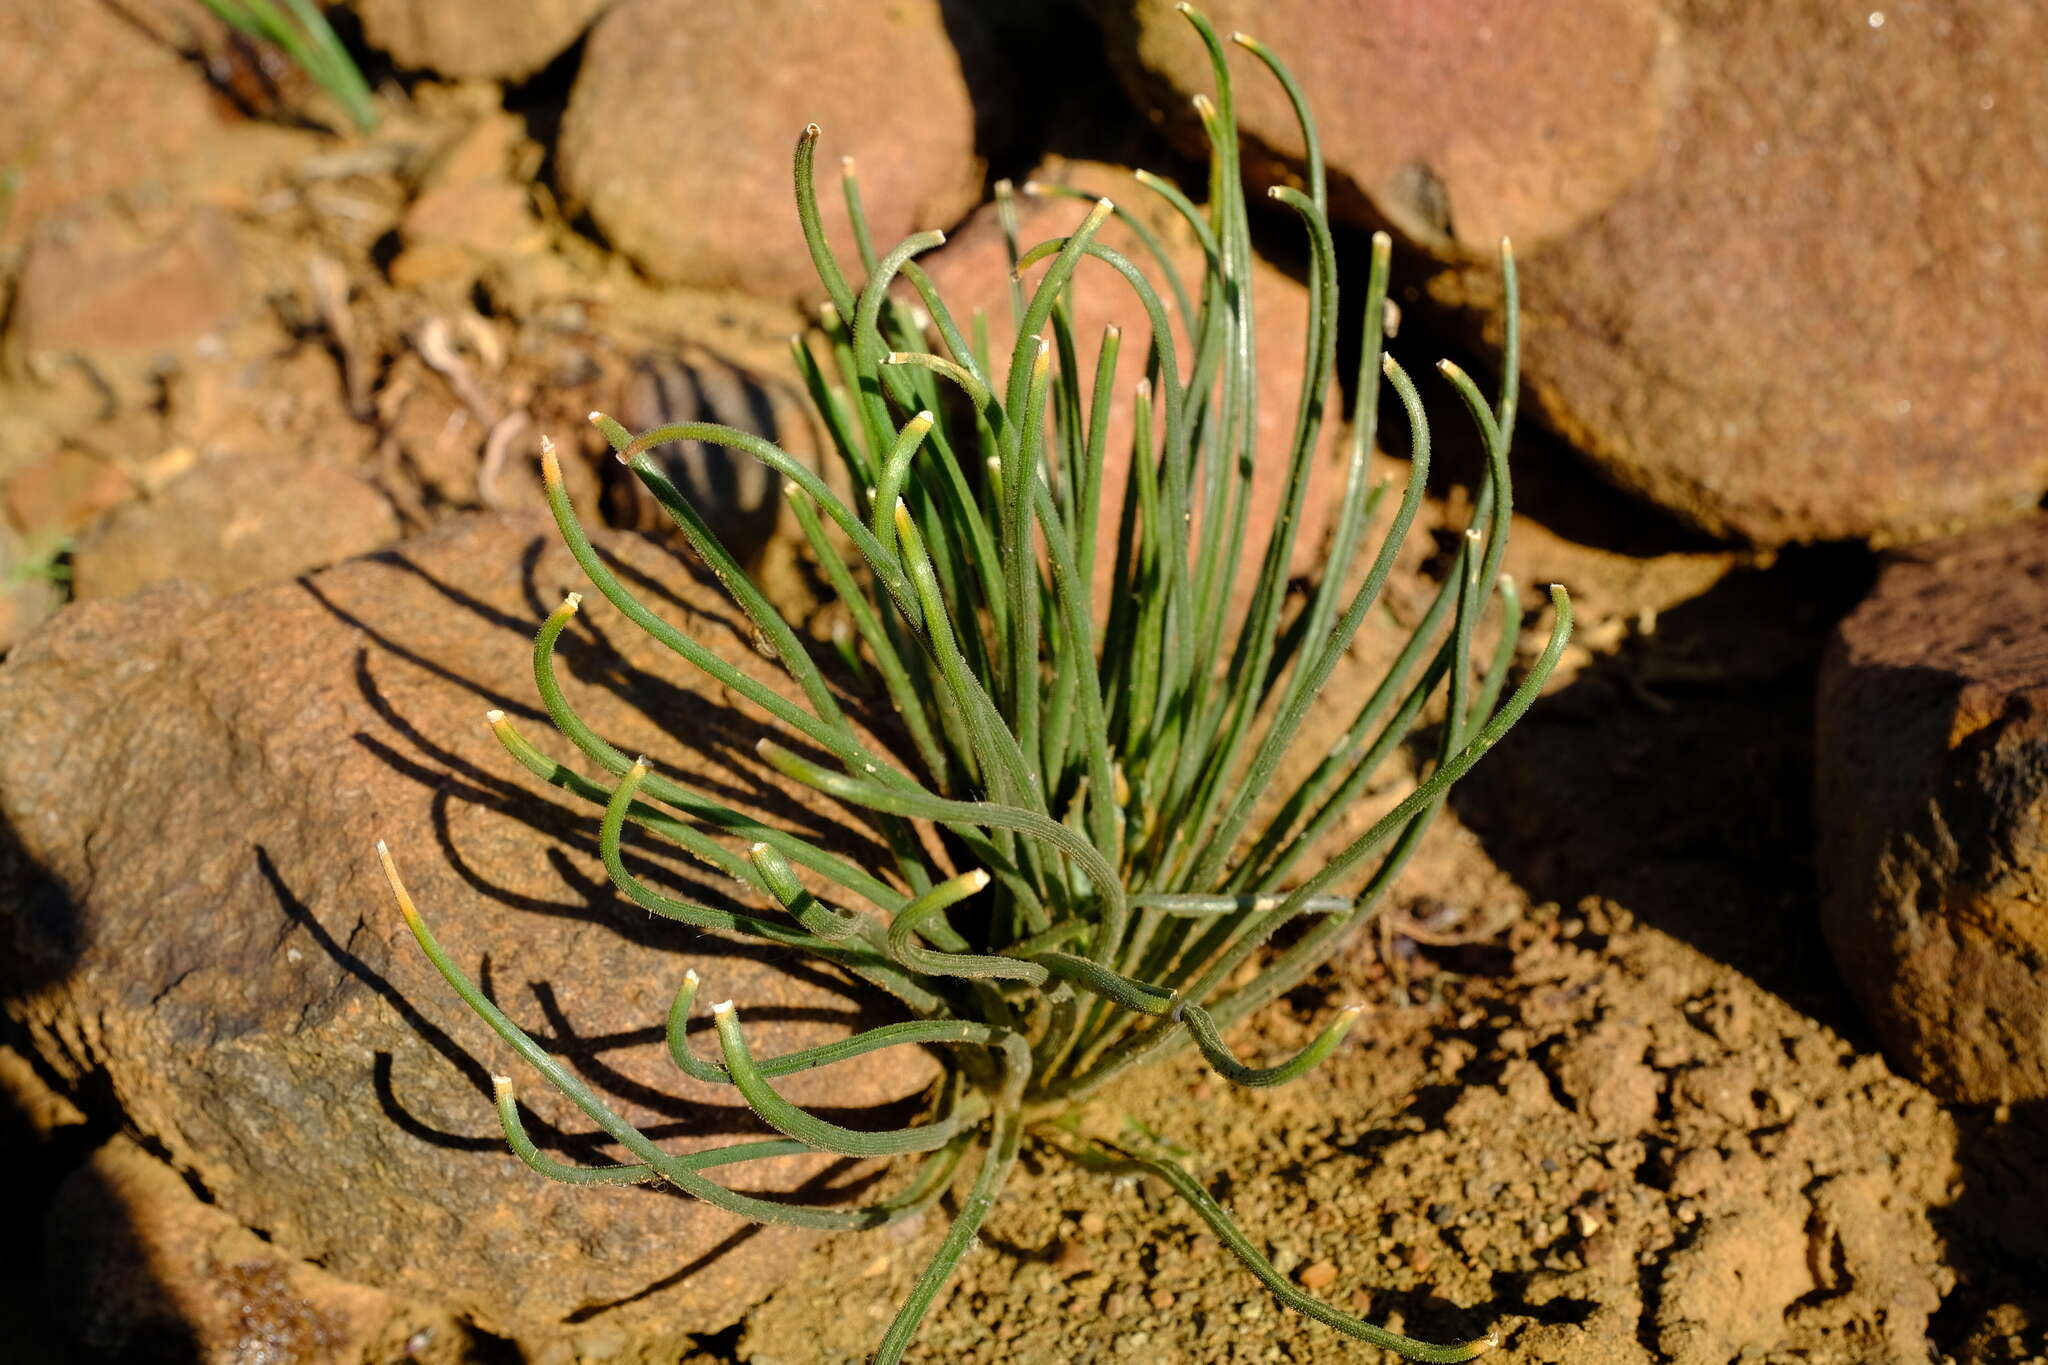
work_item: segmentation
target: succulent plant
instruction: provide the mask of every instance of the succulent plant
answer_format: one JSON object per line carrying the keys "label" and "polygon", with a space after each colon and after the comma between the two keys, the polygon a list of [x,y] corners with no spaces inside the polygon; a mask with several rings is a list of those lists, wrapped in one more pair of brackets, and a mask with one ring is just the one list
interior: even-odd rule
{"label": "succulent plant", "polygon": [[[1466,1360],[1491,1341],[1431,1346],[1358,1319],[1304,1293],[1275,1269],[1161,1141],[1084,1139],[1059,1119],[1123,1073],[1191,1045],[1229,1083],[1259,1088],[1295,1080],[1338,1047],[1357,1012],[1346,1008],[1298,1055],[1261,1066],[1234,1056],[1223,1034],[1311,973],[1369,919],[1448,793],[1536,699],[1571,630],[1561,589],[1547,645],[1509,690],[1524,612],[1500,566],[1509,531],[1517,335],[1514,263],[1504,243],[1506,375],[1493,401],[1448,361],[1439,367],[1468,407],[1488,456],[1468,527],[1434,600],[1328,755],[1289,791],[1272,790],[1305,717],[1380,597],[1424,496],[1430,439],[1416,385],[1383,348],[1390,240],[1372,240],[1343,490],[1323,576],[1304,592],[1290,588],[1290,567],[1336,368],[1337,265],[1314,126],[1296,82],[1263,44],[1235,34],[1293,99],[1307,147],[1305,189],[1273,189],[1308,234],[1309,319],[1283,497],[1239,620],[1235,581],[1247,550],[1256,397],[1249,227],[1224,44],[1202,16],[1186,11],[1212,56],[1218,95],[1196,101],[1212,152],[1207,210],[1158,177],[1139,176],[1184,219],[1206,259],[1193,291],[1143,222],[1130,219],[1167,289],[1095,237],[1116,207],[1097,200],[1070,235],[1012,252],[1018,278],[1048,262],[1019,304],[1006,381],[999,386],[980,322],[971,341],[913,257],[944,240],[928,231],[875,254],[850,173],[845,187],[867,283],[854,291],[823,234],[814,187],[815,125],[796,143],[796,207],[826,294],[818,346],[798,338],[794,356],[855,493],[843,500],[823,476],[757,435],[701,422],[632,433],[593,413],[617,453],[664,506],[802,692],[800,705],[733,668],[652,611],[592,548],[549,447],[543,456],[547,497],[567,546],[608,603],[824,760],[766,736],[758,750],[786,778],[828,795],[891,849],[891,865],[867,869],[655,772],[588,729],[556,686],[552,655],[580,599],[572,594],[538,631],[533,660],[544,706],[563,735],[612,780],[599,783],[546,756],[495,712],[490,722],[508,752],[536,775],[603,806],[600,852],[618,890],[656,915],[814,955],[893,998],[908,1018],[789,1056],[755,1057],[734,1003],[711,1005],[720,1057],[699,1057],[686,1036],[700,983],[686,974],[667,1019],[668,1054],[689,1077],[734,1088],[777,1138],[672,1156],[630,1125],[500,1011],[437,945],[383,854],[400,906],[431,961],[482,1019],[628,1153],[624,1165],[573,1168],[535,1149],[504,1079],[496,1103],[511,1149],[546,1177],[577,1183],[662,1181],[745,1218],[817,1228],[872,1228],[937,1204],[973,1152],[972,1188],[872,1358],[895,1363],[1002,1193],[1028,1134],[1094,1166],[1144,1169],[1166,1181],[1278,1299],[1339,1331],[1419,1360]],[[677,439],[710,443],[763,462],[785,479],[797,520],[858,635],[843,644],[847,673],[884,693],[900,721],[900,746],[884,747],[851,725],[814,647],[781,618],[649,452]],[[856,1131],[806,1112],[777,1093],[776,1078],[904,1045],[942,1048],[947,1065],[929,1120],[892,1131]],[[1066,296],[1081,268],[1118,274],[1150,323],[1147,372],[1135,395],[1129,493],[1111,514],[1103,477],[1119,333],[1106,333],[1093,374],[1080,371]],[[713,1168],[800,1152],[921,1159],[898,1193],[866,1208],[821,1208],[738,1193],[712,1177]],[[621,848],[628,822],[673,842],[738,883],[732,905],[685,903],[636,877]],[[1429,725],[1431,774],[1367,830],[1335,848],[1325,837],[1393,751]],[[1368,471],[1383,374],[1407,416],[1412,462],[1399,495]],[[1112,558],[1107,613],[1096,618],[1098,542]],[[1476,658],[1476,626],[1497,599],[1497,639]],[[1175,341],[1171,311],[1183,318],[1191,354]],[[1376,553],[1361,555],[1384,512]]]}

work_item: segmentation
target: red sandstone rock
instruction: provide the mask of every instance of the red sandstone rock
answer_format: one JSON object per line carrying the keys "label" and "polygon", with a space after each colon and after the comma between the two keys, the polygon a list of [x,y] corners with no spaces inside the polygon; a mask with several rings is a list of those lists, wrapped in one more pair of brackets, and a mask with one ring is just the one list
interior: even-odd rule
{"label": "red sandstone rock", "polygon": [[2048,851],[2040,835],[2048,815],[2048,520],[2037,517],[2012,527],[1920,546],[1891,556],[1867,599],[1843,622],[1823,665],[1817,707],[1817,806],[1823,921],[1836,957],[1895,1064],[1952,1101],[1987,1102],[2048,1099]]}
{"label": "red sandstone rock", "polygon": [[983,183],[968,87],[939,0],[912,0],[877,11],[818,0],[777,0],[741,7],[706,5],[689,0],[624,0],[593,29],[562,128],[559,153],[562,184],[617,247],[656,277],[677,283],[738,289],[767,298],[812,300],[822,297],[796,218],[789,167],[792,148],[806,123],[819,123],[818,190],[827,231],[852,277],[861,275],[839,187],[840,157],[856,156],[864,205],[881,251],[912,231],[949,227],[975,203]]}
{"label": "red sandstone rock", "polygon": [[[1393,227],[1414,243],[1444,257],[1492,257],[1503,234],[1529,246],[1560,236],[1606,207],[1655,157],[1674,71],[1668,24],[1650,0],[1465,0],[1420,4],[1399,0],[1215,0],[1200,6],[1230,50],[1240,126],[1252,144],[1247,169],[1259,183],[1295,183],[1304,151],[1296,116],[1284,91],[1257,59],[1227,41],[1232,30],[1245,30],[1271,48],[1300,81],[1316,121],[1331,179],[1333,217],[1365,225]],[[1171,0],[1093,6],[1109,35],[1111,55],[1136,98],[1193,149],[1203,143],[1188,102],[1195,93],[1215,94],[1211,61],[1201,39]]]}
{"label": "red sandstone rock", "polygon": [[518,81],[535,73],[567,49],[613,0],[521,0],[515,16],[493,3],[449,3],[445,0],[349,0],[361,19],[366,40],[389,53],[401,67],[430,69],[446,76]]}
{"label": "red sandstone rock", "polygon": [[[702,972],[709,999],[736,999],[763,1053],[822,1043],[879,1014],[830,972],[658,920],[614,895],[594,854],[597,809],[533,780],[504,754],[481,721],[485,708],[504,707],[538,745],[571,756],[535,711],[528,641],[542,614],[584,580],[544,519],[458,518],[390,553],[217,601],[187,584],[72,607],[0,666],[0,807],[21,850],[0,900],[6,1008],[51,1069],[162,1151],[240,1221],[344,1279],[446,1306],[493,1332],[539,1342],[588,1327],[629,1334],[719,1328],[786,1274],[809,1235],[753,1226],[654,1187],[567,1188],[541,1179],[505,1151],[489,1101],[490,1072],[514,1074],[549,1145],[566,1159],[604,1159],[587,1122],[533,1075],[445,987],[393,910],[371,847],[386,838],[453,958],[635,1122],[684,1151],[760,1133],[730,1094],[679,1079],[663,1050],[660,1023],[685,966]],[[668,772],[873,865],[886,858],[829,804],[767,776],[752,745],[775,728],[667,655],[594,595],[561,651],[565,687],[594,727]],[[604,540],[663,613],[738,666],[793,695],[719,593],[650,541]],[[887,1126],[934,1075],[929,1057],[900,1049],[788,1079],[789,1096],[854,1125]],[[829,1158],[792,1158],[736,1173],[744,1188],[866,1190],[865,1175]],[[640,844],[628,856],[673,892],[722,900],[730,887],[704,868]]]}
{"label": "red sandstone rock", "polygon": [[80,599],[117,597],[166,578],[186,578],[222,594],[288,577],[381,548],[399,537],[399,521],[389,501],[375,487],[342,468],[311,458],[221,458],[194,466],[149,497],[124,503],[81,537],[73,553],[73,592]]}
{"label": "red sandstone rock", "polygon": [[[2048,489],[2048,368],[2039,361],[2048,315],[2048,180],[2039,170],[2048,152],[2047,11],[1993,0],[1926,7],[1797,0],[1746,7],[1692,0],[1676,6],[1686,84],[1653,163],[1604,211],[1524,261],[1526,390],[1532,411],[1574,443],[1607,477],[1712,533],[1766,544],[1841,539],[1892,543],[2025,515]],[[1497,290],[1489,271],[1438,281],[1438,298],[1474,308],[1490,336],[1498,337]]]}

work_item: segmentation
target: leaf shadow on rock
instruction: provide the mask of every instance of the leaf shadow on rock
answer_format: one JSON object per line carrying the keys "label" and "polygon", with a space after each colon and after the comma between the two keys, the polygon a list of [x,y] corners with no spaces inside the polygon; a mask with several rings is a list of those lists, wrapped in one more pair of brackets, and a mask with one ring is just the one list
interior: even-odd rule
{"label": "leaf shadow on rock", "polygon": [[[358,733],[354,740],[394,772],[430,791],[430,819],[441,860],[484,900],[510,912],[601,925],[634,946],[676,951],[678,936],[687,936],[689,956],[757,961],[843,1007],[757,1005],[747,1010],[750,1024],[826,1024],[851,1032],[885,1020],[881,1001],[816,960],[778,945],[713,936],[645,914],[567,856],[570,850],[597,862],[597,807],[555,798],[507,758],[503,775],[477,766],[435,740],[394,704],[372,667],[372,651],[388,653],[475,693],[496,708],[547,723],[538,708],[479,684],[455,667],[393,638],[362,613],[336,602],[312,580],[300,580],[305,591],[369,642],[359,652],[353,681],[364,702],[408,746],[405,752],[375,735]],[[767,777],[752,748],[765,723],[629,663],[594,629],[557,659],[577,658],[570,674],[688,739],[693,755],[718,772],[719,780],[706,782],[701,766],[689,782],[798,834],[828,842],[860,863],[881,864],[886,854],[819,810],[808,809]],[[605,1060],[611,1052],[658,1045],[665,1035],[659,1023],[640,1029],[586,1034],[571,1020],[550,980],[529,980],[524,988],[542,1019],[523,1023],[535,1040],[609,1098],[646,1109],[670,1120],[641,1125],[649,1137],[762,1135],[768,1131],[743,1103],[713,1104],[682,1098],[634,1080]],[[467,803],[515,820],[548,845],[547,860],[564,894],[539,895],[509,887],[463,850],[454,835],[455,809]],[[259,849],[257,855],[285,917],[306,928],[322,950],[386,1001],[473,1086],[488,1111],[491,1071],[423,1016],[383,977],[315,921]],[[626,843],[637,874],[662,891],[715,908],[761,912],[761,906],[735,902],[727,885],[668,845],[629,827]],[[503,1138],[447,1132],[410,1111],[392,1086],[389,1054],[377,1057],[377,1095],[387,1117],[423,1142],[468,1149],[497,1149]],[[373,557],[430,587],[449,602],[524,640],[538,623],[518,619],[429,572],[400,550]],[[912,1097],[880,1106],[811,1105],[822,1118],[855,1127],[887,1127],[910,1121],[918,1102]],[[567,1133],[530,1114],[528,1124],[537,1145],[574,1160],[597,1161],[609,1140],[599,1132]],[[835,1163],[806,1184],[799,1196],[825,1203],[841,1201],[875,1183],[873,1172],[848,1180],[855,1163]],[[690,618],[693,633],[723,629],[744,646],[732,621],[698,611],[650,577],[614,560],[613,568]],[[522,558],[521,590],[526,601],[544,615],[537,544]],[[485,955],[472,974],[495,1000],[494,963]],[[693,1036],[709,1030],[707,1017],[691,1021]]]}

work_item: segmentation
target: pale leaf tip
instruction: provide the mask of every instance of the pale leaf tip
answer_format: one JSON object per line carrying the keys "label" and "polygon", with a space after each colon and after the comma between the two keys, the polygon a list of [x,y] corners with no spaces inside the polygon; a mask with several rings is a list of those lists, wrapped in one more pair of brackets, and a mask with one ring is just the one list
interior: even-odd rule
{"label": "pale leaf tip", "polygon": [[504,721],[505,717],[503,710],[492,708],[485,713],[485,719],[487,726],[495,727]]}
{"label": "pale leaf tip", "polygon": [[732,1014],[734,1010],[734,1002],[730,999],[715,1003],[711,1007],[712,1013],[717,1016],[724,1016]]}

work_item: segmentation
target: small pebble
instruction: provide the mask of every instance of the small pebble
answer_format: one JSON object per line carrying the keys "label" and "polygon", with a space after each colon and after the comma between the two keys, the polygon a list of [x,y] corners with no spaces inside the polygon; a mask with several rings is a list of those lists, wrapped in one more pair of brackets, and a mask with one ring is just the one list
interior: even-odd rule
{"label": "small pebble", "polygon": [[1332,1261],[1325,1259],[1316,1261],[1303,1269],[1299,1277],[1299,1281],[1303,1287],[1311,1291],[1319,1292],[1329,1287],[1338,1277],[1338,1269]]}
{"label": "small pebble", "polygon": [[1058,1245],[1052,1263],[1053,1271],[1062,1278],[1083,1274],[1093,1269],[1092,1260],[1087,1250],[1076,1242],[1062,1240]]}
{"label": "small pebble", "polygon": [[1080,1220],[1080,1228],[1083,1233],[1090,1236],[1100,1235],[1106,1228],[1106,1219],[1099,1213],[1090,1211],[1083,1214]]}
{"label": "small pebble", "polygon": [[1148,1298],[1153,1307],[1162,1311],[1172,1308],[1176,1301],[1176,1296],[1170,1291],[1162,1288],[1154,1290]]}

